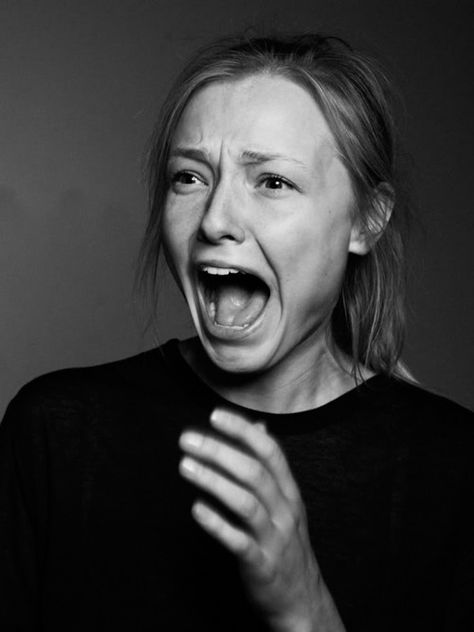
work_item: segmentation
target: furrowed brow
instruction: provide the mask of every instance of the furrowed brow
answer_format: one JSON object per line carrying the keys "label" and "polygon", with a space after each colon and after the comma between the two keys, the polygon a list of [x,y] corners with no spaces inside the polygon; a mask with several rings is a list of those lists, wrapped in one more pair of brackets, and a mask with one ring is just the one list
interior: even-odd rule
{"label": "furrowed brow", "polygon": [[297,164],[303,167],[305,167],[304,163],[296,159],[286,155],[278,153],[266,153],[249,150],[246,150],[241,153],[241,157],[242,161],[248,164],[259,164],[272,161],[279,160],[290,162]]}
{"label": "furrowed brow", "polygon": [[[280,160],[293,163],[305,168],[307,167],[304,163],[292,157],[279,153],[266,153],[250,150],[246,150],[241,153],[240,158],[243,163],[248,164],[260,164],[271,161]],[[170,151],[169,158],[182,157],[206,163],[210,163],[210,156],[206,151],[198,148],[182,146],[177,146]]]}
{"label": "furrowed brow", "polygon": [[179,146],[174,148],[170,151],[169,158],[182,157],[191,159],[196,160],[202,162],[209,162],[209,155],[204,151],[200,149],[191,147],[181,147]]}

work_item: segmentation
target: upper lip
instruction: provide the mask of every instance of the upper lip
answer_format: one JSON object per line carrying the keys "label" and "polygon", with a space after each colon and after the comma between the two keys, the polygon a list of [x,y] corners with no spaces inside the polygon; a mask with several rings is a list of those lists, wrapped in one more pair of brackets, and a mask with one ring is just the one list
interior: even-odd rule
{"label": "upper lip", "polygon": [[218,268],[237,270],[243,273],[252,275],[256,277],[264,283],[269,288],[269,283],[265,280],[261,273],[252,268],[235,262],[229,261],[225,261],[218,259],[198,259],[193,262],[195,267],[200,271],[206,266]]}

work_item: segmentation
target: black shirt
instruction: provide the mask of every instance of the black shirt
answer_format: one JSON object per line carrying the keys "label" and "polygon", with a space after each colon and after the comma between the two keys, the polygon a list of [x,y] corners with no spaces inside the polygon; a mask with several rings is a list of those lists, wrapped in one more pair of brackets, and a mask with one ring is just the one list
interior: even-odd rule
{"label": "black shirt", "polygon": [[[196,376],[181,357],[176,340],[161,347],[124,360],[94,367],[63,370],[37,378],[24,387],[10,404],[0,428],[0,631],[44,631],[145,630],[253,631],[265,629],[247,601],[233,556],[195,523],[189,509],[199,492],[178,475],[178,438],[184,427],[208,427],[211,410],[223,401]],[[241,408],[248,416],[264,421],[285,452],[305,503],[312,545],[323,575],[348,632],[403,630],[460,632],[474,629],[474,549],[473,545],[474,433],[473,414],[450,401],[402,381],[379,375],[320,408],[293,414],[264,414]]]}

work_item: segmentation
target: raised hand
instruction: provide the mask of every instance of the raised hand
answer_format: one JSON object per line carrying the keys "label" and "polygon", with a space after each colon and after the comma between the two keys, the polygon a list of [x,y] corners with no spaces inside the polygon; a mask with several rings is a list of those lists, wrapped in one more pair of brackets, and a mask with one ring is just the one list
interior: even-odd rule
{"label": "raised hand", "polygon": [[201,500],[195,502],[192,509],[194,517],[201,526],[237,556],[242,577],[251,598],[272,629],[283,632],[343,631],[344,627],[322,578],[309,540],[305,510],[299,491],[280,446],[265,430],[262,424],[252,422],[236,411],[218,408],[211,414],[211,422],[222,438],[194,431],[185,431],[180,438],[180,446],[186,453],[180,464],[180,471],[184,477],[213,496],[238,517],[243,527],[238,527],[231,523],[213,507]]}

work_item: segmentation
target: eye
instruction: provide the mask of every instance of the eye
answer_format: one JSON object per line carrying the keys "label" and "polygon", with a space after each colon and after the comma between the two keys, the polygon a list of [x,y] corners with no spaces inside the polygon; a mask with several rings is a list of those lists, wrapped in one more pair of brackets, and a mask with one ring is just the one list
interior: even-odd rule
{"label": "eye", "polygon": [[171,174],[170,177],[170,184],[175,192],[187,192],[195,189],[202,186],[207,186],[204,180],[199,176],[192,172],[188,171],[181,170]]}
{"label": "eye", "polygon": [[172,183],[177,183],[187,185],[191,185],[196,184],[201,181],[196,175],[190,172],[184,171],[180,171],[173,174],[172,173],[171,180]]}
{"label": "eye", "polygon": [[290,190],[295,189],[295,186],[285,178],[277,174],[264,174],[259,181],[259,185],[268,190],[273,191],[286,190]]}

